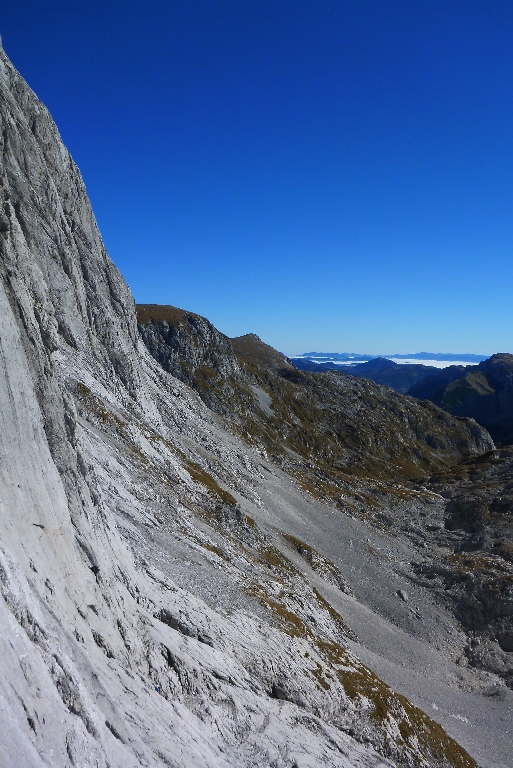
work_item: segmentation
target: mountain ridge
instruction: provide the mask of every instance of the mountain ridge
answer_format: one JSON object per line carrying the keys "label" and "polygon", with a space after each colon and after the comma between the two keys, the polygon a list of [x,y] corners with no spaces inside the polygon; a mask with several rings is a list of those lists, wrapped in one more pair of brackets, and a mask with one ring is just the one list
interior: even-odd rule
{"label": "mountain ridge", "polygon": [[376,358],[395,359],[419,359],[445,361],[458,361],[473,362],[477,363],[487,359],[487,355],[481,355],[473,353],[439,353],[425,352],[409,353],[377,354],[369,355],[365,354],[346,352],[339,353],[321,352],[308,352],[292,356],[290,356],[298,359],[319,358],[327,358],[335,360],[345,360],[368,361]]}
{"label": "mountain ridge", "polygon": [[[340,470],[400,479],[416,473],[419,477],[436,468],[438,462],[453,463],[463,456],[458,446],[469,440],[467,450],[472,453],[491,449],[494,445],[474,423],[471,427],[446,418],[441,411],[431,413],[427,407],[385,392],[371,384],[340,373],[315,375],[298,371],[290,360],[252,334],[229,340],[203,318],[181,312],[178,327],[157,318],[168,312],[168,322],[173,316],[173,311],[146,305],[137,305],[139,331],[149,350],[161,363],[168,338],[172,336],[175,345],[185,317],[190,330],[197,327],[199,322],[209,329],[209,338],[203,332],[179,349],[179,356],[196,375],[182,373],[183,380],[192,384],[211,408],[219,394],[223,404],[216,403],[219,413],[232,416],[266,452],[280,458],[281,466],[292,463],[306,475],[310,475],[308,464],[324,457],[318,468],[321,472]],[[215,359],[226,360],[237,360],[239,367],[231,378],[220,371],[220,363]],[[255,387],[267,400],[273,414],[261,413],[261,402],[251,387]],[[444,437],[437,437],[437,425],[441,420],[448,431]],[[389,449],[378,444],[390,442],[398,432],[402,438]],[[384,465],[381,455],[395,456],[396,462]],[[430,435],[428,443],[421,438],[422,434]],[[227,353],[227,343],[231,342],[231,351]],[[160,336],[160,348],[154,340]],[[242,398],[243,405],[238,405],[237,398]],[[228,385],[231,391],[222,396]],[[402,418],[407,411],[409,421]],[[454,433],[454,439],[448,435],[452,429]],[[235,363],[230,362],[231,369],[235,370]],[[411,450],[404,449],[411,443]]]}

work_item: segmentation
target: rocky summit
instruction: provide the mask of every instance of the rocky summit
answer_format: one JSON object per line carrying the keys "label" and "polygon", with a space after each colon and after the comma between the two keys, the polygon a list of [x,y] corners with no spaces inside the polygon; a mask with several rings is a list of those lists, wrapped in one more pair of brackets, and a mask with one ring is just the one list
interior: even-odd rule
{"label": "rocky summit", "polygon": [[271,767],[275,768],[510,767],[513,697],[511,681],[509,452],[497,451],[489,434],[475,423],[359,378],[302,372],[252,334],[231,341],[198,315],[168,307],[135,307],[129,288],[106,253],[78,170],[44,107],[0,50],[0,594],[0,762],[2,768]]}

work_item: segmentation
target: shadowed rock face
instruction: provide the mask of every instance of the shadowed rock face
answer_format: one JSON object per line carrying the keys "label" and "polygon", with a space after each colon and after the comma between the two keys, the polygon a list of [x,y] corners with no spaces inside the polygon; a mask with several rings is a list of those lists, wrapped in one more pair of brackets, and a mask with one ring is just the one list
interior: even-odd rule
{"label": "shadowed rock face", "polygon": [[196,314],[170,306],[150,305],[137,305],[137,322],[140,335],[148,350],[166,371],[195,389],[207,406],[223,416],[228,416],[233,413],[233,403],[238,400],[241,413],[252,407],[254,398],[234,352],[230,339],[220,332],[206,319]]}
{"label": "shadowed rock face", "polygon": [[[400,638],[401,671],[420,650],[431,659],[430,631],[439,639],[450,618],[441,604],[425,603],[422,626],[408,614],[410,603],[396,600],[394,564],[409,558],[406,540],[390,540],[353,515],[315,500],[262,455],[259,445],[248,445],[181,380],[165,371],[140,340],[130,291],[105,252],[79,172],[61,141],[49,114],[0,49],[0,653],[4,664],[0,684],[0,752],[3,766],[106,768],[149,766],[233,768],[241,766],[334,766],[352,768],[476,766],[476,762],[434,721],[360,662],[356,652],[365,650],[351,625],[361,616],[359,633]],[[485,706],[441,681],[429,694],[438,701],[440,719],[488,766],[500,763],[492,751],[502,738],[502,719],[489,746]],[[278,367],[270,372],[273,390],[263,371],[241,363],[249,338],[223,372],[248,387],[257,417],[266,429],[280,394],[303,384],[290,378],[290,366],[268,351]],[[432,448],[435,456],[476,450],[487,435],[457,420],[447,431],[448,446]],[[212,328],[183,318],[183,330],[175,336],[195,362],[187,326],[217,344]],[[305,408],[286,404],[290,434],[298,435]],[[455,711],[467,713],[468,731],[441,708],[453,696]],[[419,704],[428,705],[405,673],[399,681]],[[409,504],[413,494],[392,484],[386,487]],[[451,658],[436,654],[444,681]],[[349,400],[357,425],[358,399],[355,393]],[[387,547],[387,559],[375,560],[376,547]],[[433,686],[438,665],[421,679]],[[482,682],[468,673],[465,680],[472,690]],[[427,409],[429,423],[439,411]]]}
{"label": "shadowed rock face", "polygon": [[423,399],[427,398],[454,415],[472,417],[488,430],[498,445],[508,445],[513,443],[513,354],[497,354],[475,366],[451,366],[424,379],[410,389],[408,394]]}
{"label": "shadowed rock face", "polygon": [[168,306],[150,305],[137,305],[137,319],[139,332],[149,350],[162,366],[167,371],[186,383],[194,385],[201,371],[213,371],[217,377],[243,379],[244,377],[234,352],[230,339],[222,334],[206,319],[196,314]]}

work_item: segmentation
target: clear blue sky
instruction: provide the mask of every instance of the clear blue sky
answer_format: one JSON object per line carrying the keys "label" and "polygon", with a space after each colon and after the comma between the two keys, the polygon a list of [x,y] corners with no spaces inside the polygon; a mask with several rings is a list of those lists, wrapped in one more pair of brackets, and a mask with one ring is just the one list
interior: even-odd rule
{"label": "clear blue sky", "polygon": [[164,0],[126,1],[18,0],[0,7],[0,31],[8,55],[52,113],[67,145],[82,171],[106,245],[139,302],[170,303],[204,315],[229,336],[252,332],[288,354],[314,349],[384,353],[426,350],[485,353],[513,350],[513,2],[507,0]]}

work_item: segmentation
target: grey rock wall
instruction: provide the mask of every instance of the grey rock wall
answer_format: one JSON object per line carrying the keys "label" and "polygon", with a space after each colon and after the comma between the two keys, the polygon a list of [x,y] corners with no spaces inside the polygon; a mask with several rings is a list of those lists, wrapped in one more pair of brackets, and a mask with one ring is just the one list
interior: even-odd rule
{"label": "grey rock wall", "polygon": [[189,384],[193,384],[196,372],[201,369],[210,369],[223,378],[232,377],[241,381],[246,378],[238,362],[230,339],[219,331],[206,319],[194,313],[168,306],[154,305],[138,305],[137,310],[139,332],[146,346],[152,355],[166,371]]}

